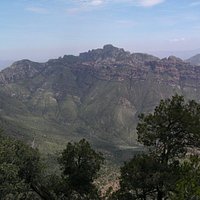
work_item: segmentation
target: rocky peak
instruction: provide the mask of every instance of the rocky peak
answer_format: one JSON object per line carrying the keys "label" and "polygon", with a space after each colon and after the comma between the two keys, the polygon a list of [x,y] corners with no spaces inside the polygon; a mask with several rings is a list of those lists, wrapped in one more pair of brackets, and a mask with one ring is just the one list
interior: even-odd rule
{"label": "rocky peak", "polygon": [[148,54],[142,53],[134,53],[132,54],[131,55],[131,56],[134,62],[146,62],[155,61],[159,61],[160,59],[159,58]]}
{"label": "rocky peak", "polygon": [[179,63],[177,62],[183,62],[183,60],[177,57],[173,56],[169,56],[168,59],[168,61]]}
{"label": "rocky peak", "polygon": [[127,57],[131,55],[130,52],[124,51],[124,49],[115,47],[113,45],[109,44],[104,46],[103,45],[103,49],[96,49],[89,51],[85,53],[81,53],[79,57],[84,61],[93,61],[109,59],[121,59]]}
{"label": "rocky peak", "polygon": [[125,53],[124,49],[123,48],[119,48],[112,46],[114,45],[108,44],[106,45],[104,45],[103,48],[103,52],[106,53],[112,53],[110,52],[115,53]]}
{"label": "rocky peak", "polygon": [[45,64],[41,63],[33,62],[29,60],[21,60],[16,62],[15,62],[9,67],[1,71],[0,76],[0,83],[4,83],[17,81],[17,80],[30,78],[34,76],[40,72],[43,68]]}
{"label": "rocky peak", "polygon": [[79,62],[79,58],[78,56],[70,55],[65,55],[62,57],[57,58],[59,59],[53,59],[47,60],[49,61],[45,64],[48,66],[54,65],[58,65],[73,64],[77,64],[75,63]]}
{"label": "rocky peak", "polygon": [[105,45],[103,48],[103,56],[106,57],[116,58],[118,57],[123,58],[127,57],[131,55],[130,52],[126,51],[125,52],[123,48],[119,48],[112,46],[114,45],[107,44],[109,45]]}
{"label": "rocky peak", "polygon": [[141,53],[135,53],[131,54],[123,49],[115,47],[109,44],[101,48],[88,51],[89,52],[82,53],[78,56],[68,55],[55,59],[50,60],[46,63],[41,63],[33,62],[29,60],[23,60],[16,62],[10,67],[4,70],[0,74],[0,83],[8,83],[24,79],[28,79],[33,77],[41,72],[45,74],[49,75],[61,69],[66,68],[70,69],[75,75],[78,74],[87,73],[91,75],[100,79],[107,80],[120,80],[130,79],[145,80],[150,70],[153,72],[156,77],[160,82],[164,80],[174,84],[174,83],[178,84],[180,80],[184,78],[187,80],[197,80],[197,69],[191,66],[183,61],[179,58],[172,56],[162,59],[147,54]]}
{"label": "rocky peak", "polygon": [[169,56],[168,58],[164,58],[160,61],[171,63],[183,63],[183,60],[177,57],[173,56]]}
{"label": "rocky peak", "polygon": [[14,68],[22,66],[27,66],[33,63],[35,63],[27,59],[22,59],[24,60],[20,60],[13,63],[13,64],[9,67]]}

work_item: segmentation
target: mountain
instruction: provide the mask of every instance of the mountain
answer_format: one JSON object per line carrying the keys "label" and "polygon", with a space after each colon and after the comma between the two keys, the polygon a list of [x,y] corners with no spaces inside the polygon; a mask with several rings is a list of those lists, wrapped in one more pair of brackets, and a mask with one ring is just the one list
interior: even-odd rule
{"label": "mountain", "polygon": [[194,65],[196,65],[200,66],[200,54],[198,54],[186,60],[188,62]]}
{"label": "mountain", "polygon": [[167,58],[160,59],[151,55],[139,53],[131,53],[111,45],[106,45],[101,49],[97,49],[82,53],[78,56],[66,55],[57,59],[52,59],[45,63],[39,63],[28,60],[22,60],[14,63],[9,67],[0,72],[0,123],[10,134],[21,138],[33,145],[38,147],[42,152],[48,156],[63,148],[66,142],[84,137],[90,141],[94,146],[107,154],[125,158],[132,151],[140,151],[141,147],[136,140],[137,136],[135,130],[139,114],[151,112],[155,107],[159,103],[160,99],[169,97],[175,93],[183,94],[187,98],[191,98],[196,100],[200,100],[200,68],[183,61],[177,57],[171,56]]}
{"label": "mountain", "polygon": [[200,53],[200,49],[196,49],[194,50],[190,50],[174,51],[160,51],[148,52],[159,57],[160,58],[168,57],[169,56],[173,55],[182,59],[185,60],[193,56],[194,55],[198,54]]}

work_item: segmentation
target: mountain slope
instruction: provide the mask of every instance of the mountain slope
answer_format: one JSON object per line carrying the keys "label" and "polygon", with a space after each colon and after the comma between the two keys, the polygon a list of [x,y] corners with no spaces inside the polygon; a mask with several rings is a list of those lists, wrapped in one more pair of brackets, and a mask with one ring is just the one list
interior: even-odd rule
{"label": "mountain slope", "polygon": [[200,54],[198,54],[188,59],[187,62],[191,63],[191,64],[200,66]]}
{"label": "mountain slope", "polygon": [[[106,152],[117,152],[116,155],[120,155],[121,150],[140,149],[136,140],[137,136],[135,130],[138,114],[145,112],[151,112],[159,102],[161,98],[165,98],[177,93],[182,94],[187,98],[192,98],[200,101],[200,68],[191,65],[178,58],[172,56],[161,60],[153,56],[145,54],[132,54],[123,50],[106,44],[102,49],[98,49],[83,53],[78,56],[65,56],[62,58],[49,60],[47,63],[38,63],[27,60],[15,62],[11,67],[7,68],[0,73],[0,102],[1,118],[10,124],[16,126],[28,142],[33,142],[45,153],[54,152],[61,148],[67,141],[74,140],[85,137],[89,140],[98,148]],[[13,134],[12,129],[9,134]]]}

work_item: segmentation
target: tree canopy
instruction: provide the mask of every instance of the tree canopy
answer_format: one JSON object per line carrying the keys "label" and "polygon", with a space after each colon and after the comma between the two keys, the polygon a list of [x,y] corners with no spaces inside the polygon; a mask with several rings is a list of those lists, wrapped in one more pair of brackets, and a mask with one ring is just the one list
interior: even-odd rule
{"label": "tree canopy", "polygon": [[194,199],[196,200],[200,199],[200,160],[199,156],[195,155],[191,155],[188,159],[184,161],[181,165],[179,173],[180,173],[180,177],[178,181],[176,182],[174,192],[170,195],[170,199],[173,200],[190,200]]}
{"label": "tree canopy", "polygon": [[70,182],[71,186],[75,188],[81,192],[86,192],[88,191],[91,184],[97,176],[97,173],[100,169],[103,159],[102,154],[97,152],[91,148],[90,144],[84,139],[83,139],[78,142],[79,143],[75,142],[74,144],[70,143],[68,143],[66,149],[62,152],[62,156],[60,157],[59,162],[61,164],[61,168],[63,171],[63,176],[65,176],[68,180]]}
{"label": "tree canopy", "polygon": [[1,135],[0,136],[0,199],[37,199],[37,194],[32,190],[32,186],[39,178],[41,174],[42,166],[40,161],[40,157],[39,153],[37,149],[33,149],[30,147],[19,141]]}
{"label": "tree canopy", "polygon": [[163,163],[167,163],[178,158],[184,157],[188,150],[188,148],[198,147],[200,144],[199,129],[200,131],[200,105],[194,101],[185,102],[183,96],[174,95],[171,99],[161,100],[160,104],[156,107],[153,113],[145,115],[143,114],[139,116],[140,121],[137,126],[138,141],[142,144],[147,147],[151,154],[153,154]]}
{"label": "tree canopy", "polygon": [[86,140],[83,139],[78,142],[72,143],[68,143],[59,159],[58,158],[61,168],[61,175],[57,174],[52,174],[49,176],[44,176],[42,173],[43,165],[41,164],[40,155],[37,149],[34,149],[21,142],[2,135],[0,135],[0,199],[5,200],[21,200],[19,199],[28,200],[41,200],[39,199],[48,200],[70,200],[74,199],[78,200],[82,199],[86,200],[93,199],[99,199],[97,189],[93,183],[103,162],[103,158],[102,154],[95,151]]}
{"label": "tree canopy", "polygon": [[55,176],[51,176],[51,182],[50,187],[54,193],[58,198],[67,199],[78,199],[76,200],[82,199],[86,200],[93,199],[99,199],[99,197],[96,186],[94,185],[94,181],[97,177],[99,171],[104,159],[101,153],[95,151],[85,139],[83,139],[78,142],[73,143],[69,142],[64,150],[58,160],[61,167],[61,177]]}
{"label": "tree canopy", "polygon": [[137,126],[138,141],[145,146],[146,151],[145,153],[135,157],[130,161],[125,163],[121,170],[121,176],[120,183],[121,189],[117,192],[116,199],[124,198],[128,200],[131,196],[132,199],[155,199],[160,200],[169,198],[170,194],[174,193],[178,183],[184,175],[181,173],[183,166],[181,162],[185,159],[188,152],[192,154],[190,150],[193,148],[198,148],[200,145],[200,137],[199,133],[200,127],[200,105],[194,101],[190,101],[186,102],[182,96],[176,95],[169,99],[161,100],[159,105],[155,108],[154,112],[146,115],[142,114],[139,117],[139,122]]}

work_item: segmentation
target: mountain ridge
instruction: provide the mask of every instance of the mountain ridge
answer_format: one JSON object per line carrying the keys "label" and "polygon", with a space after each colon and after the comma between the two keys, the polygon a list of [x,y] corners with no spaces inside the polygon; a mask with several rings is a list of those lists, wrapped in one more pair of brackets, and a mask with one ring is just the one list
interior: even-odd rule
{"label": "mountain ridge", "polygon": [[82,53],[78,56],[66,55],[57,59],[52,59],[45,63],[39,63],[26,60],[17,61],[10,67],[5,69],[0,72],[0,116],[3,120],[7,120],[9,125],[13,125],[18,128],[18,132],[22,132],[27,141],[31,142],[34,138],[39,148],[45,153],[49,148],[51,153],[62,147],[66,141],[75,140],[84,137],[91,141],[95,146],[107,152],[118,152],[122,148],[135,147],[135,151],[141,148],[138,144],[135,128],[138,121],[138,115],[141,113],[147,113],[152,111],[161,99],[169,97],[176,93],[184,95],[188,99],[200,100],[200,68],[173,56],[162,59],[146,54],[138,53],[130,53],[121,48],[114,47],[111,45],[106,45],[101,49],[97,49]]}

